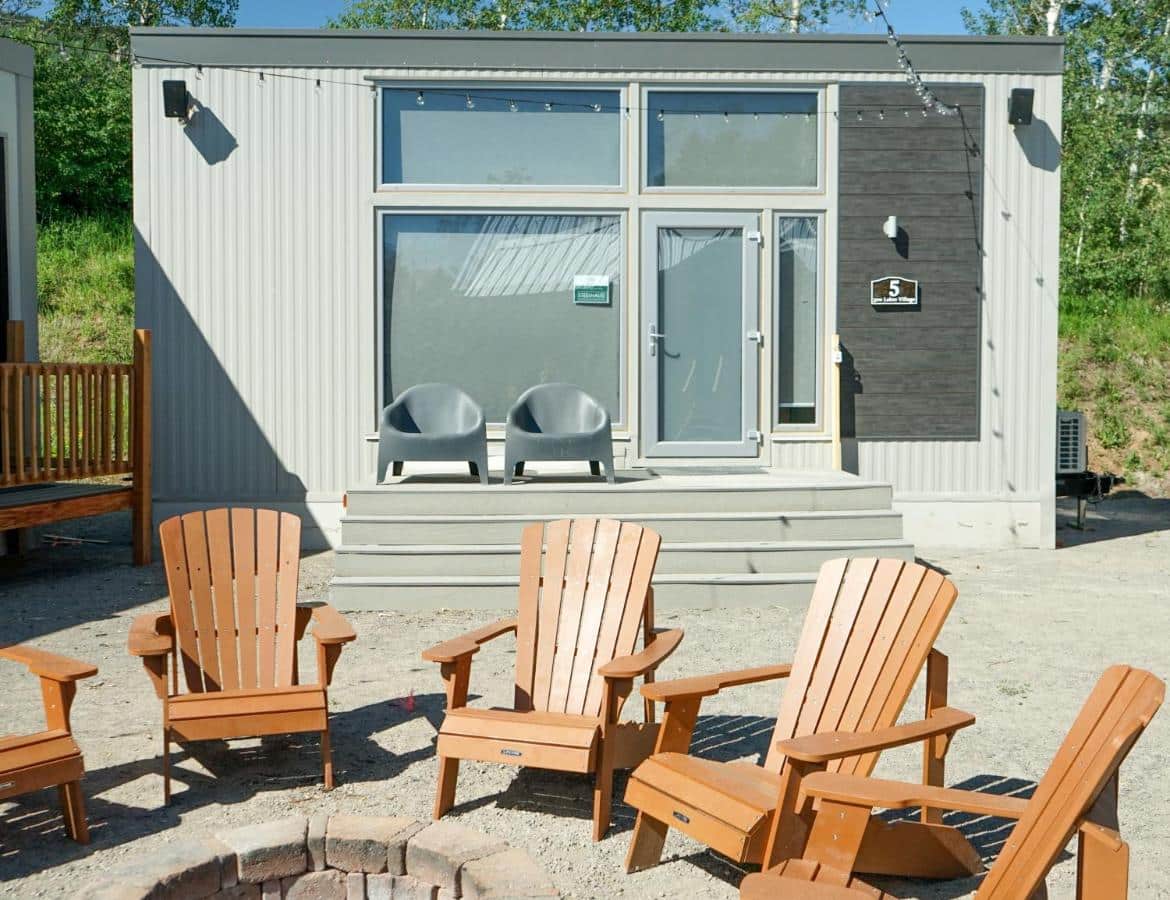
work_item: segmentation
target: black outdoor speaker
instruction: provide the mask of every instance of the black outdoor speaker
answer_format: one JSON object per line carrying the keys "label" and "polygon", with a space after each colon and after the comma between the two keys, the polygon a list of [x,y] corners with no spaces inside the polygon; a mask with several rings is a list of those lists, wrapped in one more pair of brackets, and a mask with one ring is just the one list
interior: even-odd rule
{"label": "black outdoor speaker", "polygon": [[166,118],[188,119],[189,97],[185,80],[164,80],[162,84],[163,88],[164,112]]}
{"label": "black outdoor speaker", "polygon": [[1009,125],[1030,125],[1033,120],[1034,89],[1016,88],[1011,91],[1009,102]]}

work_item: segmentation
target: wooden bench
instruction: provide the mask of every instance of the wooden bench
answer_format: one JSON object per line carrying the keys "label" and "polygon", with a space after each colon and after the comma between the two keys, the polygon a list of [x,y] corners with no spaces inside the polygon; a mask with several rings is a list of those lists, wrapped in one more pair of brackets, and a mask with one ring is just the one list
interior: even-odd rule
{"label": "wooden bench", "polygon": [[22,361],[24,341],[22,322],[7,323],[7,362],[0,363],[0,533],[125,509],[131,511],[134,563],[143,566],[151,561],[151,332],[135,330],[133,364],[32,363]]}

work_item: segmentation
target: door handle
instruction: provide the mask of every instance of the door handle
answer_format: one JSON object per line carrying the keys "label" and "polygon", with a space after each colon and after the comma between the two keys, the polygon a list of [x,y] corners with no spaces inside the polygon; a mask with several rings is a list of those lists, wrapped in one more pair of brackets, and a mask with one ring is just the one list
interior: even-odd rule
{"label": "door handle", "polygon": [[657,342],[665,337],[665,334],[657,331],[655,327],[655,323],[650,323],[648,333],[648,348],[650,356],[656,356]]}

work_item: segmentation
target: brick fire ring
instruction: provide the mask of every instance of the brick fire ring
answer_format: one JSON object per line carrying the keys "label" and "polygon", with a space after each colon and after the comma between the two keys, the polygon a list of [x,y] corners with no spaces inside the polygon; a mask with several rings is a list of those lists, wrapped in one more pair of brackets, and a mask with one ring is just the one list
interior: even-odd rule
{"label": "brick fire ring", "polygon": [[85,900],[196,900],[219,898],[235,900],[489,900],[544,900],[561,896],[547,875],[527,852],[509,847],[507,842],[451,822],[421,823],[409,818],[319,814],[311,818],[296,817],[222,831],[211,838],[177,840],[108,872],[77,895]]}

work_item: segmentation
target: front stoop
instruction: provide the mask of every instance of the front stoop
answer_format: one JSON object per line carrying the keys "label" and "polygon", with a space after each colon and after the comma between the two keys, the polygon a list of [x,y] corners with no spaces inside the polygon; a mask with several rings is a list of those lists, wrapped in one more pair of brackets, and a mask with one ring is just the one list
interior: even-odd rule
{"label": "front stoop", "polygon": [[806,472],[662,477],[625,473],[615,486],[588,479],[531,479],[512,486],[473,484],[457,477],[405,478],[393,483],[350,490],[331,588],[331,600],[339,609],[420,611],[444,608],[487,609],[515,606],[518,581],[520,531],[528,524],[566,517],[597,516],[637,522],[660,532],[663,542],[654,582],[657,605],[666,609],[774,606],[803,610],[820,565],[830,559],[846,556],[914,558],[914,547],[903,539],[901,515],[893,510],[891,486],[839,473]]}

